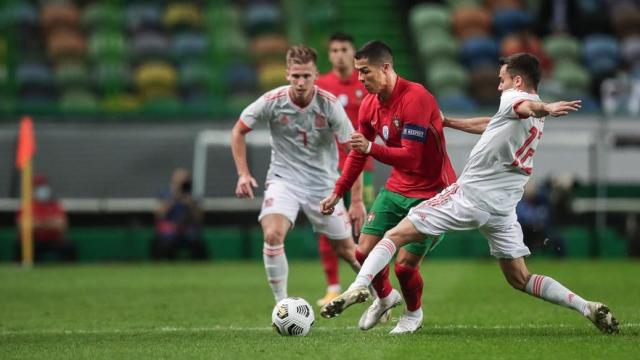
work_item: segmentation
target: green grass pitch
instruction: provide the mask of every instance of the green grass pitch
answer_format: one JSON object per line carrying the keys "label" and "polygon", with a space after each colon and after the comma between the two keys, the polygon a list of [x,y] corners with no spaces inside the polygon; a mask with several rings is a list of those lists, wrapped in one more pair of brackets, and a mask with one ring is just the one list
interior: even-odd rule
{"label": "green grass pitch", "polygon": [[[132,264],[57,266],[38,266],[30,271],[8,265],[0,266],[0,359],[139,358],[294,359],[403,359],[418,358],[449,359],[472,358],[637,359],[640,353],[640,272],[636,261],[530,261],[529,266],[533,272],[549,275],[588,299],[596,299],[607,303],[621,323],[620,335],[604,336],[589,322],[576,312],[535,299],[511,289],[504,280],[495,261],[474,261],[426,261],[422,269],[425,280],[424,308],[425,312],[424,327],[416,334],[405,336],[391,336],[387,334],[395,321],[364,332],[357,328],[357,321],[365,306],[357,304],[335,320],[320,318],[316,306],[316,323],[309,336],[302,338],[279,337],[270,327],[270,315],[274,302],[268,289],[262,264],[258,262],[232,262],[201,264]],[[318,261],[291,261],[290,266],[289,293],[314,303],[324,292],[323,275]],[[345,287],[354,276],[345,266],[340,272]]]}

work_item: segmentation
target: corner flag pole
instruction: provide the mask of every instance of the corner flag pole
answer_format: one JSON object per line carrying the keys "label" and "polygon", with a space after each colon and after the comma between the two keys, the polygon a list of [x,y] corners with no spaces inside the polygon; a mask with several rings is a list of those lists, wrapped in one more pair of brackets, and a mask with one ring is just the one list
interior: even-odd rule
{"label": "corner flag pole", "polygon": [[21,204],[22,212],[20,229],[22,248],[22,265],[30,268],[33,264],[33,220],[32,197],[32,161],[36,147],[32,121],[30,117],[26,116],[22,118],[20,125],[16,163],[17,168],[21,170]]}

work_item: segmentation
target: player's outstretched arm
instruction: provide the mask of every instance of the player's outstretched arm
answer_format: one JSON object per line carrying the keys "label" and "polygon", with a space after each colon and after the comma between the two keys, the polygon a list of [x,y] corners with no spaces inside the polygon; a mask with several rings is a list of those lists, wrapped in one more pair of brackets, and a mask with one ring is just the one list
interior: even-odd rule
{"label": "player's outstretched arm", "polygon": [[567,101],[562,101],[551,103],[547,103],[527,100],[517,105],[514,109],[516,113],[522,117],[543,117],[549,115],[555,117],[564,116],[574,111],[578,111],[581,107],[581,100]]}
{"label": "player's outstretched arm", "polygon": [[238,175],[238,180],[235,192],[236,196],[240,198],[254,198],[253,189],[257,187],[257,183],[250,173],[246,157],[246,146],[245,135],[253,129],[246,126],[242,121],[238,120],[232,130],[231,137],[231,147],[234,160]]}
{"label": "player's outstretched arm", "polygon": [[363,180],[364,176],[361,172],[351,189],[351,198],[350,205],[348,210],[348,214],[354,231],[354,235],[357,236],[359,235],[361,227],[363,226],[366,215],[366,208],[363,201]]}
{"label": "player's outstretched arm", "polygon": [[443,127],[447,127],[470,133],[475,134],[482,134],[485,130],[491,119],[490,117],[485,117],[463,118],[456,118],[446,117],[441,111],[441,115]]}

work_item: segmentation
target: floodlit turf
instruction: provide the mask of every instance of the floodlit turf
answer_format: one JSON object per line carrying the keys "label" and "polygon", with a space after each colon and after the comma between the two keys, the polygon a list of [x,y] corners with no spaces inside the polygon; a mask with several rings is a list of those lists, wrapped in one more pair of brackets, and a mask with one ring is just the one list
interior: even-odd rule
{"label": "floodlit turf", "polygon": [[[228,359],[289,358],[318,359],[441,358],[554,358],[571,359],[638,358],[640,351],[640,274],[637,263],[629,261],[578,262],[531,261],[530,270],[552,276],[585,297],[605,301],[621,322],[621,333],[616,336],[603,335],[577,313],[510,290],[494,261],[434,261],[425,263],[424,328],[414,335],[393,337],[387,334],[393,324],[386,324],[365,332],[357,329],[357,321],[365,306],[356,304],[337,319],[317,318],[316,324],[307,338],[286,338],[278,336],[270,327],[270,314],[274,302],[268,289],[262,264],[258,262],[244,262],[200,264],[40,266],[28,271],[12,266],[0,266],[0,359],[57,358],[224,358]],[[316,261],[302,262],[290,262],[289,295],[302,296],[312,303],[323,294],[324,287],[320,264]],[[344,286],[353,276],[344,266],[341,270]]]}

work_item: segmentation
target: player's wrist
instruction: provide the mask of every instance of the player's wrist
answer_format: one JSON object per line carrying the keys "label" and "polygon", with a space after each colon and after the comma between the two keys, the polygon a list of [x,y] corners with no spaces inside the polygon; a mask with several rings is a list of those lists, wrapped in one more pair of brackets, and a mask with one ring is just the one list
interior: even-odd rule
{"label": "player's wrist", "polygon": [[369,154],[371,151],[373,144],[373,142],[369,141],[367,147],[365,151],[365,154]]}

